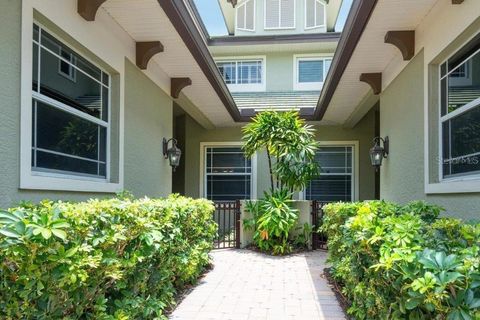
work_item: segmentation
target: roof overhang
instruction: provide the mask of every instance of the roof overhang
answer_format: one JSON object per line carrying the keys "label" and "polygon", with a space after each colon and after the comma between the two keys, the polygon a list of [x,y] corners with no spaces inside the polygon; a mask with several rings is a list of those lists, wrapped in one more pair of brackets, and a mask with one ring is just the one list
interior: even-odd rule
{"label": "roof overhang", "polygon": [[208,40],[208,46],[230,46],[232,45],[237,46],[248,45],[283,44],[304,43],[327,42],[338,42],[342,33],[334,32],[329,32],[327,33],[310,33],[304,34],[266,35],[244,36],[220,36],[210,37]]}
{"label": "roof overhang", "polygon": [[384,71],[397,61],[408,60],[420,49],[415,47],[414,31],[419,26],[438,0],[403,0],[393,2],[389,0],[360,0],[354,2],[341,38],[322,92],[320,96],[314,118],[348,126],[352,126],[370,109],[379,98],[380,93],[387,80],[381,76]]}

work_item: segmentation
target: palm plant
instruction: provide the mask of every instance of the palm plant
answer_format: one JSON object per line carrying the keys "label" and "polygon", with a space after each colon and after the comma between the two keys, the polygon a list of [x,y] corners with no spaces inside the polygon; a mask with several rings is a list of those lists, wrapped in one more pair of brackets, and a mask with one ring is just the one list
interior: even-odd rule
{"label": "palm plant", "polygon": [[247,156],[251,156],[258,151],[265,149],[267,154],[269,167],[271,191],[286,189],[292,192],[304,189],[309,181],[319,174],[319,167],[315,160],[315,154],[318,148],[318,142],[315,141],[314,129],[298,116],[298,112],[292,111],[283,112],[271,111],[265,111],[257,115],[250,124],[246,125],[242,130],[244,143],[243,150]]}

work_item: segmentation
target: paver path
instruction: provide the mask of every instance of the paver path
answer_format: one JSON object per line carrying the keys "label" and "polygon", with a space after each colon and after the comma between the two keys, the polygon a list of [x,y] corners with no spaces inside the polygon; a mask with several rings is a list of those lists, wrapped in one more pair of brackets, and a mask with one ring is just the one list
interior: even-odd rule
{"label": "paver path", "polygon": [[256,319],[269,320],[296,319],[301,320],[326,319],[330,320],[345,319],[334,294],[325,280],[321,275],[325,267],[326,253],[319,251],[309,252],[286,257],[272,257],[246,250],[219,250],[212,253],[214,268],[201,280],[199,284],[180,304],[170,317],[172,319],[192,320],[219,319],[225,320],[232,319]]}

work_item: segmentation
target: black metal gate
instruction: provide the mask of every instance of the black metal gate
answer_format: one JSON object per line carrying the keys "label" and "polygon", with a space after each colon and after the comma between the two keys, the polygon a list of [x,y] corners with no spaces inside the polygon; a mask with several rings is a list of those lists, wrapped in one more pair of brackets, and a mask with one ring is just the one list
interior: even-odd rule
{"label": "black metal gate", "polygon": [[240,201],[236,201],[220,202],[214,202],[215,208],[214,216],[214,220],[218,225],[218,230],[216,239],[214,241],[214,249],[231,248],[240,248]]}
{"label": "black metal gate", "polygon": [[323,211],[322,207],[328,202],[323,202],[315,200],[311,202],[312,212],[312,226],[314,231],[312,234],[312,249],[314,250],[321,249],[326,250],[328,249],[327,244],[327,238],[325,234],[317,232],[319,228],[323,222]]}

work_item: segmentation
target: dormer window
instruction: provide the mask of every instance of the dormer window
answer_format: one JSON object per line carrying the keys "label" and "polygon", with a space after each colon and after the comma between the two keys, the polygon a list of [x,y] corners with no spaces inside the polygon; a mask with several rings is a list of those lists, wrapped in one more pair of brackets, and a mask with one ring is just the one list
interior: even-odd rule
{"label": "dormer window", "polygon": [[246,0],[238,5],[236,9],[236,29],[246,31],[255,31],[255,0]]}
{"label": "dormer window", "polygon": [[325,4],[320,0],[305,0],[305,29],[311,29],[315,28],[324,27],[326,23],[326,13]]}
{"label": "dormer window", "polygon": [[265,6],[264,10],[265,14],[265,29],[294,29],[296,24],[295,20],[296,2],[295,0],[265,0]]}

